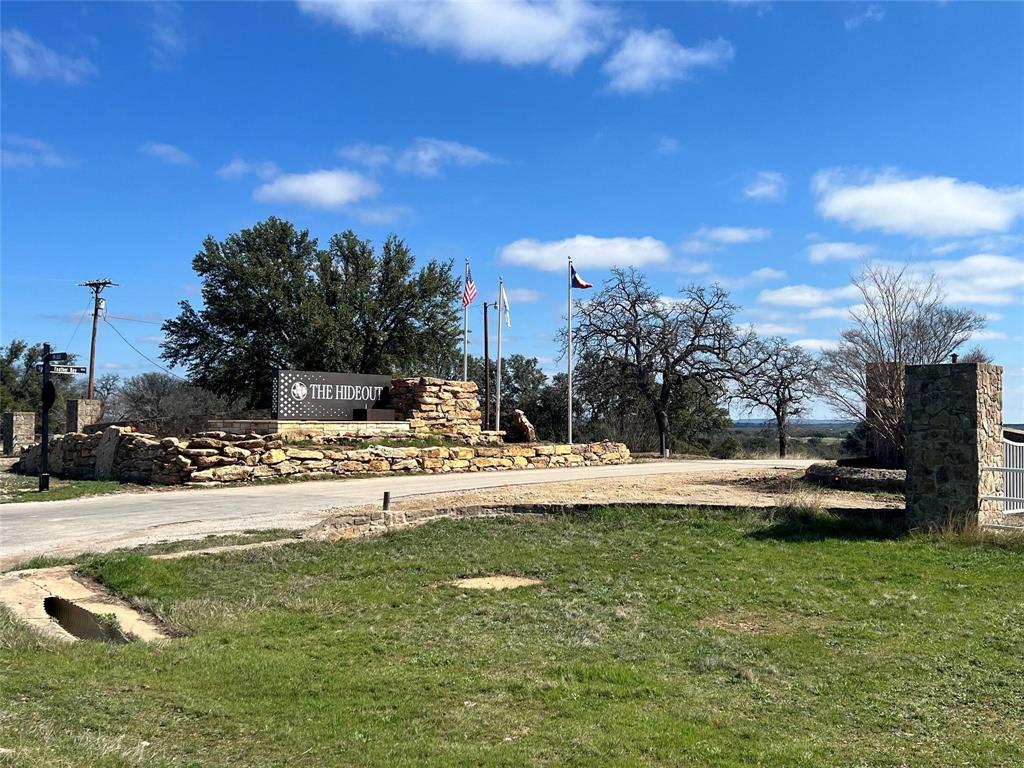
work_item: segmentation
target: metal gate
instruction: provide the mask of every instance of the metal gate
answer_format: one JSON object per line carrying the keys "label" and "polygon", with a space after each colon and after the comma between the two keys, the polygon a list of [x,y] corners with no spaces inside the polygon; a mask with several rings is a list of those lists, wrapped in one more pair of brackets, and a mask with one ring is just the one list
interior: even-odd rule
{"label": "metal gate", "polygon": [[1004,438],[1003,445],[1003,466],[982,467],[982,471],[1001,473],[1003,477],[1003,494],[999,496],[985,496],[981,499],[1002,502],[1002,513],[1009,515],[1024,515],[1024,443],[1011,441]]}

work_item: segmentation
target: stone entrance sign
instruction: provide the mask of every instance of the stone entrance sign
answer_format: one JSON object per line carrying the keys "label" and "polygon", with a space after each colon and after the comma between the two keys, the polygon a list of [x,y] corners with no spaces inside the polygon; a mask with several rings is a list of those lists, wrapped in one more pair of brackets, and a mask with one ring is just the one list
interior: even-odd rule
{"label": "stone entrance sign", "polygon": [[391,389],[391,376],[288,370],[275,370],[272,404],[272,415],[274,419],[299,419],[319,421],[351,421],[359,410],[366,419],[371,411],[388,409],[390,405]]}

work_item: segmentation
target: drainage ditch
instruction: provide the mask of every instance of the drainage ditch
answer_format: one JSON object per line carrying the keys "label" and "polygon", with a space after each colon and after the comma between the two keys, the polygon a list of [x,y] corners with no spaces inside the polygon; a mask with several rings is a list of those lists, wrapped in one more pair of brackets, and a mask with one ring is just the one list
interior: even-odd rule
{"label": "drainage ditch", "polygon": [[130,641],[118,626],[116,619],[111,615],[97,614],[85,609],[66,599],[50,595],[43,600],[43,606],[46,614],[54,619],[66,632],[80,639],[98,641],[116,644],[124,644]]}

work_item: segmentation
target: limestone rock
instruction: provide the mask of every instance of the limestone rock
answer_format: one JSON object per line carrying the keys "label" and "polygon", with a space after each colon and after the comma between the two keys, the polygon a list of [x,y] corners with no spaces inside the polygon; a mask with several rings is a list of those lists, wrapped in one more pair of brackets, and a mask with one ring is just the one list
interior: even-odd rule
{"label": "limestone rock", "polygon": [[288,458],[284,450],[277,448],[270,450],[263,454],[261,460],[263,464],[270,465],[275,465],[285,461]]}
{"label": "limestone rock", "polygon": [[519,409],[515,409],[509,424],[505,425],[506,434],[505,438],[507,442],[517,443],[524,442],[537,442],[537,437],[536,430],[523,411]]}

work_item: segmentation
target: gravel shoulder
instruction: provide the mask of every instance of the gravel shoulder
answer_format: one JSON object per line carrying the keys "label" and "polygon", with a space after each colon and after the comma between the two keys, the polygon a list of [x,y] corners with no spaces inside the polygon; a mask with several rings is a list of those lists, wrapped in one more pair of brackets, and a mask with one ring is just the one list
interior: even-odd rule
{"label": "gravel shoulder", "polygon": [[[476,490],[405,497],[392,501],[391,508],[398,511],[414,511],[445,507],[470,506],[482,504],[579,503],[664,503],[761,508],[797,504],[836,509],[902,509],[904,505],[902,498],[891,495],[848,491],[819,487],[803,481],[803,470],[755,469],[733,469],[617,478],[602,478],[598,481],[585,480],[529,485],[503,486]],[[344,512],[379,510],[379,504],[346,507]]]}

